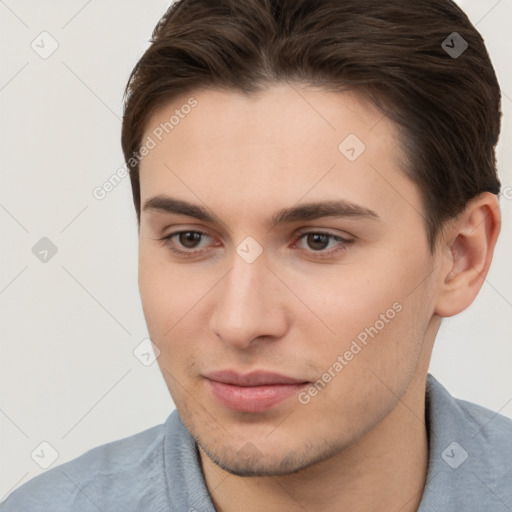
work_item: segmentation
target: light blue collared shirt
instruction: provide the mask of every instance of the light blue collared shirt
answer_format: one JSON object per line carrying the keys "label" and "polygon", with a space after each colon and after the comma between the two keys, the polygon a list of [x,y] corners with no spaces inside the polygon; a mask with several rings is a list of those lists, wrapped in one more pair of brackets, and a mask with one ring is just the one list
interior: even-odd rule
{"label": "light blue collared shirt", "polygon": [[[215,512],[207,490],[195,441],[182,422],[177,411],[173,411],[165,423],[123,439],[94,448],[77,458],[40,474],[17,489],[0,506],[1,512]],[[427,377],[426,416],[429,438],[429,463],[426,485],[418,512],[512,512],[512,420],[476,404],[454,398],[430,373]]]}

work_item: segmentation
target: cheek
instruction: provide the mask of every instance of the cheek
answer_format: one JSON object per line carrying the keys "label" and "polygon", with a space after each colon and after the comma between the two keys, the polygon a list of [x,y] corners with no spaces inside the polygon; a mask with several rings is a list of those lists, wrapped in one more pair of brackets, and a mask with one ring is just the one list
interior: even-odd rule
{"label": "cheek", "polygon": [[194,361],[201,349],[198,345],[204,338],[205,314],[204,310],[207,299],[206,295],[209,288],[204,271],[192,272],[185,270],[185,265],[171,264],[165,252],[140,245],[139,254],[138,282],[144,315],[151,340],[160,349],[159,365],[173,375],[183,374],[188,361]]}
{"label": "cheek", "polygon": [[[314,348],[317,362],[328,368],[336,359],[347,351],[357,352],[357,356],[347,355],[352,359],[370,363],[374,361],[379,367],[387,361],[391,367],[395,364],[405,365],[418,357],[420,346],[428,320],[429,312],[425,310],[425,276],[429,263],[419,255],[415,257],[387,253],[377,257],[334,268],[323,274],[318,273],[313,281],[310,276],[297,274],[293,276],[296,294],[302,298],[309,308],[304,315],[298,315],[298,322],[302,322],[301,331],[306,332],[317,331],[319,342]],[[418,287],[423,280],[423,285]]]}
{"label": "cheek", "polygon": [[164,341],[173,334],[179,324],[179,320],[187,314],[187,305],[192,301],[188,297],[194,294],[193,286],[187,286],[186,278],[179,268],[171,266],[163,255],[165,251],[157,250],[141,245],[139,251],[138,283],[144,314],[150,335],[153,341],[160,349]]}
{"label": "cheek", "polygon": [[159,331],[168,309],[172,312],[174,304],[169,304],[169,300],[172,299],[172,295],[168,291],[168,283],[163,274],[166,268],[162,265],[157,257],[152,257],[151,251],[141,246],[139,250],[138,284],[145,318],[151,335],[161,332]]}
{"label": "cheek", "polygon": [[[383,269],[379,267],[375,270],[373,264],[365,261],[321,269],[314,274],[302,272],[297,272],[287,275],[285,281],[293,283],[293,291],[307,307],[303,307],[298,302],[296,307],[305,313],[298,315],[296,320],[304,322],[303,329],[314,329],[325,334],[329,338],[342,340],[350,338],[366,328],[374,324],[381,314],[385,314],[400,297],[401,284],[387,272],[382,273]],[[394,309],[390,313],[393,317]]]}

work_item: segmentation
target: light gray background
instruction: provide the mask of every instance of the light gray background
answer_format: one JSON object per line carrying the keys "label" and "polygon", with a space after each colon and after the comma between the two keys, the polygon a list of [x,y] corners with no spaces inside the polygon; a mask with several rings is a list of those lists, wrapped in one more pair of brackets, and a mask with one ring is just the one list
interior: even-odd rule
{"label": "light gray background", "polygon": [[[0,71],[1,145],[0,224],[2,243],[0,273],[1,342],[0,363],[0,498],[38,473],[58,455],[52,466],[72,459],[95,446],[136,433],[164,421],[174,407],[156,363],[145,367],[132,352],[147,335],[137,288],[137,231],[128,177],[101,201],[94,198],[91,190],[105,182],[123,163],[120,141],[123,89],[131,70],[148,45],[151,32],[170,2],[162,1],[59,1],[48,2],[0,0],[1,67]],[[504,125],[498,152],[502,181],[507,197],[502,196],[503,229],[491,271],[476,302],[464,313],[443,323],[437,342],[430,370],[455,396],[477,402],[512,418],[512,280],[510,268],[512,252],[512,151],[510,142],[512,133],[512,69],[510,65],[511,44],[512,0],[459,0],[485,39],[503,90]],[[44,264],[31,251],[40,238],[47,237],[59,248],[57,254]],[[59,43],[58,49],[45,60],[31,48],[32,41],[48,51],[51,42],[44,30]]]}

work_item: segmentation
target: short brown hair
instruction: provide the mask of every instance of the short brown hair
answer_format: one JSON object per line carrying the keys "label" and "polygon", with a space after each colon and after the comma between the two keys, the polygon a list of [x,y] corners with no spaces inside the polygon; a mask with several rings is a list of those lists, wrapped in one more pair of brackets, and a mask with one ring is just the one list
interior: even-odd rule
{"label": "short brown hair", "polygon": [[[451,0],[179,0],[172,4],[154,29],[150,46],[133,69],[126,86],[121,146],[129,169],[137,218],[140,223],[139,163],[131,157],[139,150],[146,125],[153,111],[179,95],[207,87],[254,93],[276,82],[293,80],[334,90],[354,89],[368,95],[400,128],[402,146],[408,162],[406,173],[420,188],[423,200],[425,225],[431,250],[445,221],[462,212],[469,200],[485,190],[499,195],[501,185],[497,175],[495,149],[499,137],[501,118],[501,95],[496,76],[482,37],[459,7]],[[450,55],[442,45],[446,39],[454,47],[454,36],[467,43],[467,49],[459,56]]]}

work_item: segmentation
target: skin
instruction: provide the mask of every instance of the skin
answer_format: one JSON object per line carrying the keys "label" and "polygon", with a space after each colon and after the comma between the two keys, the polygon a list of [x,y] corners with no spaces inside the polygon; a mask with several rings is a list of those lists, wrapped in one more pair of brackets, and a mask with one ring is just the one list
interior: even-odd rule
{"label": "skin", "polygon": [[[463,213],[445,226],[434,254],[428,248],[420,190],[404,173],[405,164],[395,125],[363,96],[353,92],[336,93],[280,82],[252,96],[207,88],[178,98],[157,110],[149,119],[144,139],[192,96],[199,104],[140,162],[141,204],[161,194],[209,208],[221,222],[209,222],[155,208],[141,211],[139,247],[139,288],[150,337],[160,351],[158,363],[183,422],[197,441],[205,480],[217,511],[414,511],[419,506],[428,468],[428,445],[424,406],[426,377],[435,336],[442,317],[455,315],[471,304],[487,274],[501,223],[497,198],[487,192],[474,199]],[[204,373],[230,368],[244,374],[257,369],[271,371],[314,383],[350,348],[353,341],[398,302],[402,309],[305,405],[294,396],[264,412],[246,413],[228,409],[211,394]],[[350,216],[302,220],[272,227],[269,220],[277,211],[300,204],[328,200],[345,200],[376,212],[378,218]],[[356,134],[367,149],[351,163],[337,147],[350,134]],[[250,264],[235,250],[250,235],[262,248],[263,252]],[[164,242],[158,239],[181,230],[205,233],[202,238],[175,237]],[[303,231],[343,237],[353,243],[303,236]],[[192,258],[174,254],[172,247],[193,253]]]}

